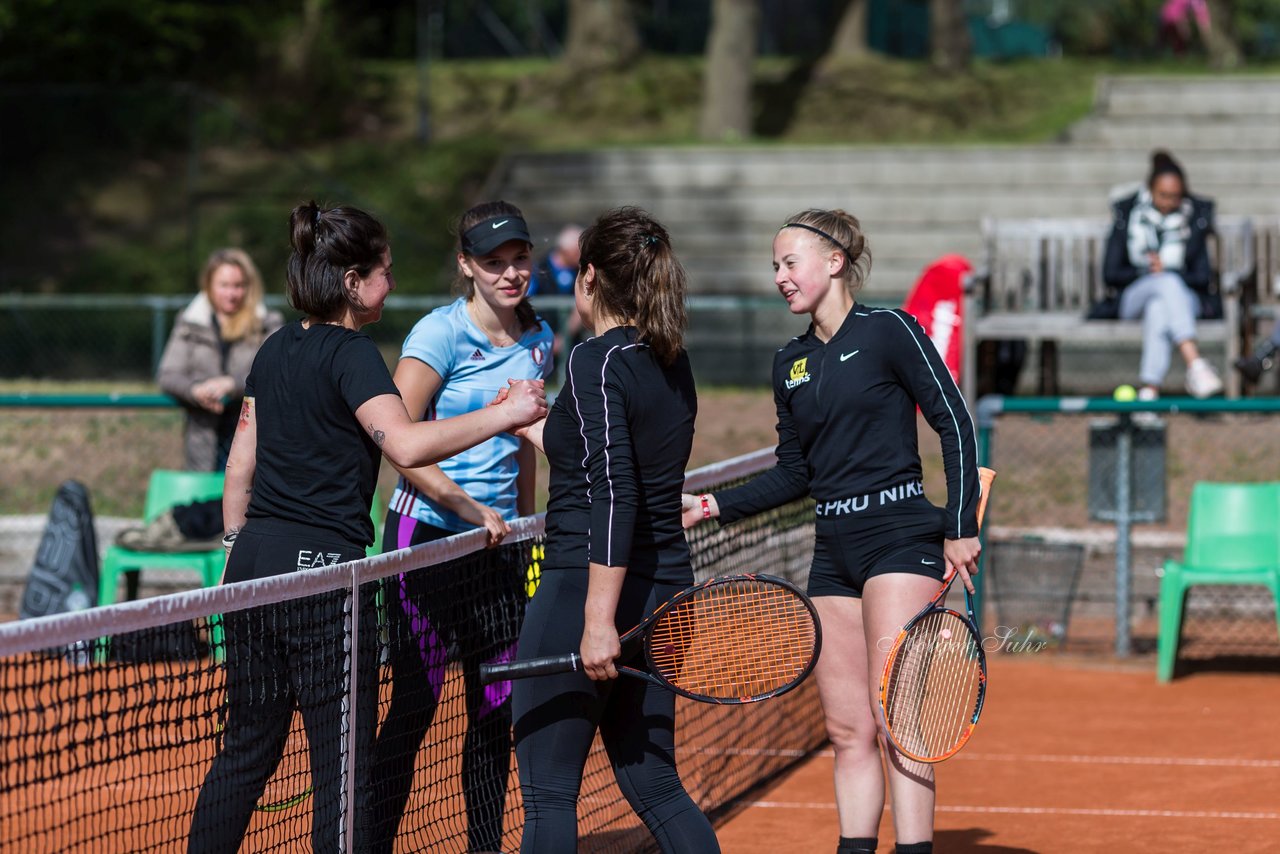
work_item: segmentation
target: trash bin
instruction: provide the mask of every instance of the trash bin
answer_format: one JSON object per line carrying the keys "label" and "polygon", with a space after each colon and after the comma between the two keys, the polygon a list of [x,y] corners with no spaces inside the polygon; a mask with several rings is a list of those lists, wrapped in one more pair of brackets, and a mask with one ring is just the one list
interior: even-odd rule
{"label": "trash bin", "polygon": [[988,599],[994,607],[998,625],[987,641],[987,645],[1006,652],[1033,652],[1062,644],[1067,637],[1070,612],[1083,565],[1084,545],[1068,543],[1049,543],[1038,539],[989,542],[984,559]]}
{"label": "trash bin", "polygon": [[1089,426],[1089,479],[1088,506],[1090,518],[1096,521],[1116,521],[1119,513],[1116,478],[1119,455],[1118,443],[1122,431],[1127,431],[1131,437],[1129,490],[1130,496],[1129,522],[1151,522],[1164,521],[1166,514],[1166,423],[1161,419],[1149,423],[1123,422],[1117,418],[1096,419]]}

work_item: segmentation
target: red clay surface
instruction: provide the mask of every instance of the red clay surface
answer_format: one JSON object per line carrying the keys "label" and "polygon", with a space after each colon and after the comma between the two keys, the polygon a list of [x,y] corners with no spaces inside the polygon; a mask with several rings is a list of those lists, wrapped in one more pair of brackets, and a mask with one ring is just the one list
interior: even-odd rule
{"label": "red clay surface", "polygon": [[[1198,672],[1159,686],[1151,660],[1121,664],[1048,655],[1015,657],[996,655],[991,660],[991,683],[983,717],[973,738],[960,754],[939,766],[935,848],[939,852],[998,854],[1021,852],[1150,852],[1187,851],[1273,852],[1280,849],[1280,775],[1279,672]],[[718,831],[725,854],[835,851],[839,830],[832,790],[832,757],[825,749],[751,800]],[[879,831],[880,851],[892,851],[893,829],[887,810]]]}

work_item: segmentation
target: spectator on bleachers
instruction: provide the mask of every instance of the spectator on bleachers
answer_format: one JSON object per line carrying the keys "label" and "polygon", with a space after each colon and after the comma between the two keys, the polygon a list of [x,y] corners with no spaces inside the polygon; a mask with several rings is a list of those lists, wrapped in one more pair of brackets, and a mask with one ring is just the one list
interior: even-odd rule
{"label": "spectator on bleachers", "polygon": [[[572,296],[579,266],[580,256],[579,242],[583,229],[578,224],[564,225],[558,234],[556,244],[535,267],[528,291],[530,298],[540,294]],[[553,349],[557,374],[564,359],[562,354],[573,348],[581,332],[582,324],[576,307],[571,307],[563,318],[558,311],[542,311],[543,315],[555,334]],[[549,378],[554,384],[558,384],[554,379]]]}
{"label": "spectator on bleachers", "polygon": [[1211,291],[1212,274],[1206,239],[1214,227],[1214,201],[1190,194],[1182,168],[1166,151],[1155,151],[1145,187],[1113,204],[1113,226],[1106,248],[1103,274],[1106,284],[1119,292],[1119,319],[1143,321],[1143,342],[1139,376],[1139,400],[1155,400],[1168,371],[1175,345],[1186,364],[1186,388],[1192,396],[1204,399],[1220,392],[1224,385],[1214,369],[1200,354],[1196,340],[1195,320],[1222,317],[1221,299]]}
{"label": "spectator on bleachers", "polygon": [[281,313],[265,308],[261,276],[249,255],[239,248],[225,248],[214,251],[207,260],[200,278],[200,291],[177,319],[159,365],[157,380],[162,391],[178,400],[187,412],[184,433],[184,468],[200,471],[218,471],[224,468],[235,430],[246,379],[255,356],[264,339],[283,324]]}

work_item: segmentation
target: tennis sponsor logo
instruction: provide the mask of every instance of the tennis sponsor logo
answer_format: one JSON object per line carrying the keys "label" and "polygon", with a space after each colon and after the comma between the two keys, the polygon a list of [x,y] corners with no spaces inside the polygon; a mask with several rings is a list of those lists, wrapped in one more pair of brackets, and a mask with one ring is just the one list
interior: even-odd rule
{"label": "tennis sponsor logo", "polygon": [[863,512],[873,506],[882,507],[903,500],[924,495],[923,481],[915,480],[864,495],[818,503],[815,508],[816,516],[837,516]]}
{"label": "tennis sponsor logo", "polygon": [[810,381],[811,377],[807,370],[807,356],[794,361],[789,372],[789,378],[785,383],[786,389],[793,389],[802,384]]}
{"label": "tennis sponsor logo", "polygon": [[470,361],[485,361],[485,358],[482,352],[477,347],[473,352],[469,358]]}
{"label": "tennis sponsor logo", "polygon": [[546,359],[546,355],[544,352],[542,347],[536,346],[531,348],[530,353],[531,358],[535,366],[541,367],[544,363]]}
{"label": "tennis sponsor logo", "polygon": [[335,565],[341,562],[341,555],[337,553],[307,550],[299,550],[297,561],[297,569],[307,569]]}

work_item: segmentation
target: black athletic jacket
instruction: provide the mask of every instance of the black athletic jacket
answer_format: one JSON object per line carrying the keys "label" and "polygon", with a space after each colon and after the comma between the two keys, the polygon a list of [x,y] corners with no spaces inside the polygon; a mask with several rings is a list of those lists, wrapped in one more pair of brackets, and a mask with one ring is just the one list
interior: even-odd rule
{"label": "black athletic jacket", "polygon": [[974,427],[963,398],[935,346],[915,319],[901,310],[877,309],[855,304],[836,335],[824,345],[810,329],[778,351],[774,361],[773,386],[778,419],[777,466],[742,486],[715,494],[723,524],[812,493],[820,517],[890,514],[899,498],[919,495],[922,468],[918,447],[916,405],[939,435],[948,484],[945,535],[948,540],[975,536],[978,483]]}
{"label": "black athletic jacket", "polygon": [[586,571],[589,562],[627,567],[627,572],[667,582],[688,584],[693,580],[689,554],[681,523],[681,492],[691,448],[697,406],[694,382],[687,354],[681,352],[673,365],[663,366],[648,346],[637,342],[635,327],[617,327],[574,347],[567,362],[566,380],[549,413],[542,438],[550,469],[546,524],[547,540],[545,568],[577,568]]}

